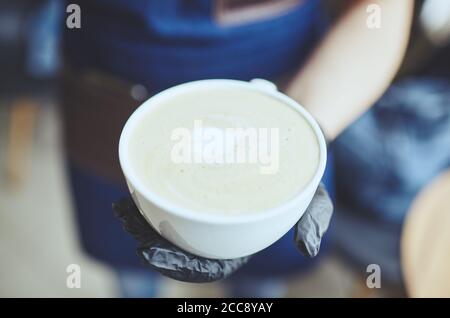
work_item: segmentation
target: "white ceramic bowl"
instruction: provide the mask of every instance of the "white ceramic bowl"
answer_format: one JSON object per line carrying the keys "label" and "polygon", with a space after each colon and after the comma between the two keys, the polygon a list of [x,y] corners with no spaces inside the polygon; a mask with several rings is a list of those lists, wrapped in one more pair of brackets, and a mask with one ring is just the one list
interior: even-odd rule
{"label": "white ceramic bowl", "polygon": [[[120,164],[126,179],[131,194],[138,208],[154,229],[171,242],[183,249],[197,255],[209,258],[220,259],[228,259],[246,256],[257,252],[271,245],[279,239],[293,227],[303,214],[308,206],[323,175],[326,163],[326,145],[324,137],[318,125],[312,116],[294,100],[277,91],[273,83],[260,79],[255,79],[249,82],[219,79],[190,82],[170,88],[152,97],[143,103],[130,117],[126,123],[121,134],[119,145],[119,154]],[[256,213],[233,216],[200,213],[175,205],[160,197],[144,186],[130,165],[129,142],[133,130],[147,112],[156,104],[177,94],[199,88],[206,89],[216,87],[234,87],[240,89],[255,90],[279,99],[303,115],[310,124],[316,135],[318,141],[320,154],[318,167],[312,179],[302,192],[298,193],[293,199],[275,208]]]}

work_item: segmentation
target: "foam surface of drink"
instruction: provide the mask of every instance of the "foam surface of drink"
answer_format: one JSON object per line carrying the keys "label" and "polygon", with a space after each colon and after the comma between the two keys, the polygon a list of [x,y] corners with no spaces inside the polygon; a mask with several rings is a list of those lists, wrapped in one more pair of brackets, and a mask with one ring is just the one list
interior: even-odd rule
{"label": "foam surface of drink", "polygon": [[[291,199],[305,188],[317,170],[319,159],[319,146],[313,130],[301,114],[281,101],[258,91],[229,88],[215,88],[206,90],[199,89],[177,95],[158,104],[142,120],[133,131],[129,148],[132,166],[145,186],[168,202],[202,213],[221,213],[230,214],[253,213],[275,207]],[[236,134],[224,132],[237,131],[229,128],[240,128],[255,132],[261,143],[270,144],[271,149],[265,148],[258,144],[257,149],[265,149],[266,156],[251,159],[250,151],[254,149],[250,143],[251,134],[247,135],[248,139],[236,139]],[[184,156],[184,161],[180,162],[180,158],[174,158],[174,149],[188,149],[179,147],[181,138],[179,132],[190,132],[191,149],[190,156]],[[238,163],[236,151],[239,147],[247,151]],[[208,144],[211,148],[217,151],[207,151]],[[264,137],[264,131],[273,133]],[[276,140],[278,147],[272,144]],[[278,136],[274,133],[278,128]],[[220,158],[225,158],[221,163]]]}

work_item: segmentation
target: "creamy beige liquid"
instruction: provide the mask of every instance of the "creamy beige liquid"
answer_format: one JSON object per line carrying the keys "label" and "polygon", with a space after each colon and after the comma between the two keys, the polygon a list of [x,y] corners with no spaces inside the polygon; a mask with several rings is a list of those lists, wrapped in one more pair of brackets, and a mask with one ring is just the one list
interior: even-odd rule
{"label": "creamy beige liquid", "polygon": [[[217,88],[205,90],[198,90],[180,94],[159,104],[150,112],[142,120],[133,132],[129,148],[132,160],[132,166],[145,186],[164,199],[174,204],[200,212],[233,214],[252,213],[275,207],[291,199],[303,189],[312,178],[318,167],[319,157],[319,146],[313,130],[301,114],[277,99],[256,91],[231,88]],[[237,163],[237,160],[219,163],[206,162],[205,157],[201,157],[201,162],[181,162],[173,159],[173,150],[179,139],[173,140],[173,133],[181,128],[192,132],[191,144],[202,145],[208,144],[203,141],[199,143],[199,132],[212,131],[224,131],[228,128],[278,129],[278,137],[273,139],[266,138],[266,143],[278,141],[278,148],[271,154],[273,171],[262,173],[268,166],[267,161],[258,160],[250,162],[249,156],[244,162]],[[223,146],[224,153],[233,156],[235,147]],[[194,122],[201,120],[203,130],[194,130]],[[210,144],[216,145],[219,139],[215,138]],[[279,165],[274,164],[276,156]],[[192,153],[200,153],[192,149]]]}

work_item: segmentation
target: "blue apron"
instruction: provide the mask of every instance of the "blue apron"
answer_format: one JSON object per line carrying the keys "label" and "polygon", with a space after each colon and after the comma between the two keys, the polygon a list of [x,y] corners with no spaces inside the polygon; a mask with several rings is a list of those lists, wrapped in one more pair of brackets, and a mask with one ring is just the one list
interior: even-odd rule
{"label": "blue apron", "polygon": [[[316,0],[305,1],[296,7],[269,19],[251,22],[235,26],[222,26],[215,22],[213,13],[215,1],[199,0],[182,1],[172,0],[158,1],[118,0],[79,1],[82,15],[82,29],[66,31],[65,44],[66,54],[71,64],[79,69],[94,68],[145,85],[150,92],[154,93],[183,82],[210,78],[226,78],[248,80],[258,77],[273,80],[298,69],[324,29],[324,20],[321,14],[320,1]],[[99,177],[72,163],[68,166],[75,200],[82,243],[87,253],[115,267],[141,266],[135,252],[136,242],[122,230],[120,223],[114,218],[110,208],[112,202],[127,194],[126,190]],[[247,266],[241,271],[240,275],[275,275],[298,269],[311,262],[297,252],[292,242],[292,231],[271,247],[255,255]],[[326,179],[331,175],[327,168]]]}
{"label": "blue apron", "polygon": [[81,29],[66,31],[66,55],[72,64],[80,68],[95,68],[146,85],[151,93],[188,81],[212,78],[227,78],[247,80],[257,77],[273,79],[298,69],[323,29],[323,21],[319,0],[306,0],[297,7],[268,20],[252,22],[237,26],[221,26],[214,20],[214,1],[206,0],[151,0],[147,1],[137,0],[121,1],[117,0],[80,1],[82,22]]}

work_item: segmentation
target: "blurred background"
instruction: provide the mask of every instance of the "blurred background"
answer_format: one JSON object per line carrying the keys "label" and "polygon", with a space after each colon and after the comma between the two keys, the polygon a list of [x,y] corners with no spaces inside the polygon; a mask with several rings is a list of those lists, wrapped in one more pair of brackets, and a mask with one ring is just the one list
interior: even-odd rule
{"label": "blurred background", "polygon": [[[119,222],[106,212],[100,217],[93,216],[95,211],[107,208],[125,192],[120,186],[111,186],[108,178],[92,178],[88,171],[97,169],[101,175],[114,175],[117,167],[103,164],[112,154],[107,151],[96,151],[105,145],[85,142],[93,135],[115,136],[119,133],[113,124],[96,129],[82,118],[101,118],[106,114],[120,124],[136,106],[154,92],[144,81],[131,80],[125,76],[109,77],[100,72],[79,72],[83,68],[106,70],[106,62],[97,56],[89,61],[77,51],[77,45],[88,43],[89,34],[81,33],[68,36],[65,24],[67,3],[59,0],[0,1],[0,297],[193,297],[262,296],[251,287],[263,288],[251,279],[237,291],[228,281],[201,285],[182,283],[164,278],[139,265],[134,250],[136,243],[128,236],[125,243],[116,244],[105,236],[95,236],[103,231],[113,236],[122,236]],[[450,171],[450,46],[450,2],[446,0],[416,1],[413,29],[405,60],[394,82],[377,104],[350,127],[331,145],[333,157],[330,161],[336,210],[321,256],[300,271],[289,271],[283,279],[264,280],[265,295],[285,297],[450,297]],[[83,27],[95,27],[107,47],[109,34],[125,30],[104,24],[97,25],[84,17],[81,3]],[[381,269],[381,288],[367,288],[368,264],[378,264]],[[70,263],[81,267],[81,288],[68,288],[66,282]],[[323,1],[331,21],[339,16],[339,5],[330,1]],[[115,68],[115,74],[122,75],[129,61],[125,55],[111,58],[122,62],[122,67]],[[78,109],[81,104],[100,105],[92,114]],[[123,104],[123,110],[110,114],[108,108],[113,102]],[[182,66],[177,66],[180,73],[189,74]],[[111,13],[118,25],[124,22]],[[63,118],[80,119],[77,124]],[[165,76],[160,74],[162,83],[169,82]]]}

